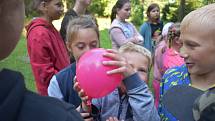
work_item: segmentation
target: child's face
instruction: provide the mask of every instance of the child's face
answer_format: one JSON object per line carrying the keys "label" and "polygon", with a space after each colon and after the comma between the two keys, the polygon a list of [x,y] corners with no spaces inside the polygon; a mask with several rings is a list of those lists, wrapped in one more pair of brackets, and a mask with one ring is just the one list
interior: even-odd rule
{"label": "child's face", "polygon": [[158,7],[156,7],[150,11],[149,15],[151,19],[158,19],[160,16],[160,11]]}
{"label": "child's face", "polygon": [[50,1],[47,5],[47,10],[46,8],[47,11],[46,12],[47,16],[51,18],[51,20],[56,20],[60,18],[63,14],[64,10],[62,1],[60,0],[54,0]]}
{"label": "child's face", "polygon": [[[185,60],[188,70],[190,74],[198,75],[207,74],[213,72],[215,73],[215,38],[213,26],[207,27],[197,24],[193,25],[190,25],[188,29],[188,27],[181,27],[187,29],[181,29],[181,34],[180,39],[182,40],[183,44],[181,55]],[[203,29],[198,29],[201,28]]]}
{"label": "child's face", "polygon": [[128,2],[124,4],[122,8],[117,10],[117,14],[120,18],[120,19],[124,20],[129,18],[130,16],[131,11],[131,7],[130,2]]}
{"label": "child's face", "polygon": [[139,74],[140,78],[146,82],[148,82],[148,73],[149,61],[147,57],[137,52],[126,52],[122,54],[124,55],[123,56],[127,59],[128,62],[134,69]]}
{"label": "child's face", "polygon": [[178,47],[181,48],[183,44],[181,40],[180,40],[178,36],[175,36],[173,39],[173,40]]}
{"label": "child's face", "polygon": [[68,43],[67,46],[73,55],[76,61],[78,61],[81,55],[88,51],[92,49],[100,47],[99,46],[99,39],[96,32],[92,28],[89,28],[85,29],[80,29],[77,34],[77,35],[72,42]]}

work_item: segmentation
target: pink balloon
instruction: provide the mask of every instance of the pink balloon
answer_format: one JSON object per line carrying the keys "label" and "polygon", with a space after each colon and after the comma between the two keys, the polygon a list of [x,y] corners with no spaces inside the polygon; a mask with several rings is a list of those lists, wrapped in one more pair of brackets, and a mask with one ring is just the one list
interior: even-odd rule
{"label": "pink balloon", "polygon": [[106,50],[101,48],[96,48],[98,49],[93,49],[87,52],[81,56],[77,64],[76,71],[76,76],[81,88],[82,88],[89,97],[93,98],[97,98],[102,97],[108,94],[114,90],[119,84],[123,78],[122,74],[117,74],[107,75],[106,72],[114,69],[118,67],[112,66],[104,66],[102,63],[102,61],[107,61],[112,59],[105,57],[103,57],[103,54],[106,53]]}

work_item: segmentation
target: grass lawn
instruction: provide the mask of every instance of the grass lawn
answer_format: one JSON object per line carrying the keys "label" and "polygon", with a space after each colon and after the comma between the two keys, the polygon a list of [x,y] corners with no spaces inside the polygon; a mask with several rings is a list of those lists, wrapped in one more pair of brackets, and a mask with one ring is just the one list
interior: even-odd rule
{"label": "grass lawn", "polygon": [[24,36],[21,36],[21,39],[17,45],[15,49],[10,56],[5,59],[1,61],[0,62],[0,68],[7,68],[21,72],[24,76],[26,81],[27,88],[31,90],[35,91],[35,86],[30,64],[29,61],[27,52],[26,41]]}
{"label": "grass lawn", "polygon": [[[27,52],[26,39],[24,35],[22,35],[18,44],[12,54],[7,58],[1,61],[0,62],[0,68],[7,68],[21,72],[24,75],[27,88],[33,91],[37,90],[35,89],[35,85],[34,80],[32,73]],[[98,21],[100,32],[101,47],[106,48],[111,48],[111,42],[109,38],[108,31],[108,29],[107,29],[110,25],[110,20],[105,18],[99,18]],[[152,76],[150,76],[150,81],[152,78]],[[150,87],[151,87],[151,82],[150,85],[149,83]]]}

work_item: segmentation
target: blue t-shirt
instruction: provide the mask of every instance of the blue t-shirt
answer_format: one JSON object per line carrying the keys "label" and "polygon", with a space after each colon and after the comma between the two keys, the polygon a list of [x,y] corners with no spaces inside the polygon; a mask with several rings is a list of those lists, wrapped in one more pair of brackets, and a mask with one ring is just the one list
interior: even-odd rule
{"label": "blue t-shirt", "polygon": [[182,65],[182,66],[175,67],[168,70],[167,70],[163,76],[163,77],[160,84],[160,102],[159,109],[158,109],[161,119],[161,121],[178,121],[171,113],[167,111],[167,110],[162,103],[162,98],[163,96],[166,92],[168,90],[172,87],[176,85],[191,85],[190,77],[187,69],[186,65]]}

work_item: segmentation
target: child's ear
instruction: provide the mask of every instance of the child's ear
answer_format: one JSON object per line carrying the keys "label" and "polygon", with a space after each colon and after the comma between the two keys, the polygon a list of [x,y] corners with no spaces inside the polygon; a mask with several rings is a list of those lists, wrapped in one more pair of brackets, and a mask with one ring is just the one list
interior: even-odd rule
{"label": "child's ear", "polygon": [[44,1],[43,1],[39,4],[38,9],[40,11],[44,11],[46,6],[46,2]]}
{"label": "child's ear", "polygon": [[39,6],[39,9],[42,11],[46,10],[47,4],[47,2],[43,1],[42,1]]}
{"label": "child's ear", "polygon": [[71,47],[69,43],[70,42],[66,42],[66,46],[69,52],[71,53],[72,52]]}

